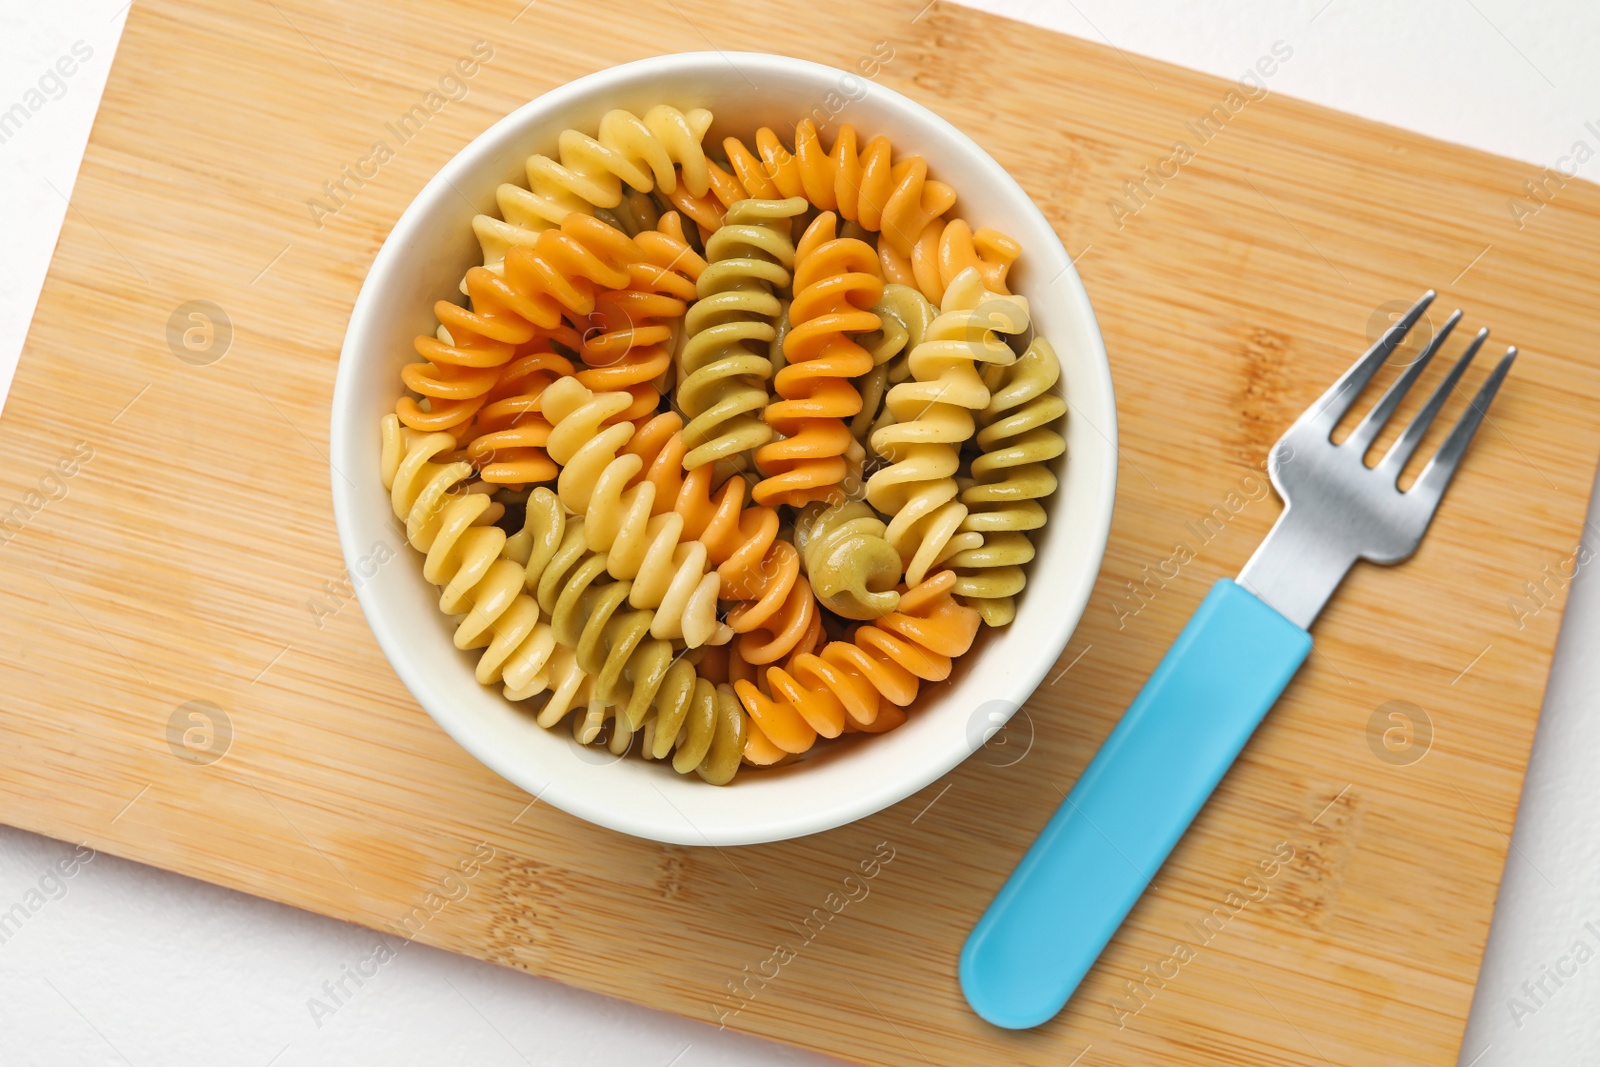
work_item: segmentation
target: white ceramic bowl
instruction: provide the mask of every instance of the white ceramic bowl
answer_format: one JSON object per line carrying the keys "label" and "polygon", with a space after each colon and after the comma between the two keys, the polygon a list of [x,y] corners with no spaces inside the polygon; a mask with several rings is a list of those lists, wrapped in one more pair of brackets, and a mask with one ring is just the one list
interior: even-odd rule
{"label": "white ceramic bowl", "polygon": [[[494,771],[546,802],[604,827],[663,842],[724,846],[786,839],[825,830],[874,814],[934,782],[973,752],[1031,694],[1064,647],[1082,614],[1100,565],[1112,514],[1116,469],[1116,417],[1107,357],[1085,290],[1050,225],[1014,180],[968,137],[930,111],[891,90],[830,67],[775,55],[711,52],[662,56],[594,73],[529,102],[473,140],[422,189],[380,249],[354,307],[340,360],[331,418],[332,487],[342,550],[377,640],[408,689],[452,738]],[[720,789],[659,764],[576,745],[566,727],[545,732],[522,709],[473,680],[474,656],[453,649],[450,621],[437,610],[437,592],[421,575],[420,556],[402,541],[380,480],[378,423],[398,397],[400,366],[415,359],[411,339],[436,327],[431,307],[438,298],[458,299],[457,281],[481,255],[469,225],[474,212],[495,212],[494,189],[504,181],[523,182],[526,155],[552,151],[563,128],[595,129],[603,112],[620,106],[640,114],[660,102],[710,109],[716,117],[707,146],[732,133],[748,139],[762,124],[789,131],[800,116],[837,108],[833,122],[851,122],[864,137],[885,133],[898,152],[926,156],[933,175],[957,189],[959,216],[1013,235],[1025,249],[1012,283],[1030,302],[1037,329],[1053,342],[1063,365],[1068,450],[1059,491],[1046,503],[1052,520],[1034,536],[1037,549],[1015,623],[983,634],[947,684],[927,688],[904,726],[888,734],[819,745],[810,757],[786,768],[743,773]],[[395,553],[370,578],[378,544]]]}

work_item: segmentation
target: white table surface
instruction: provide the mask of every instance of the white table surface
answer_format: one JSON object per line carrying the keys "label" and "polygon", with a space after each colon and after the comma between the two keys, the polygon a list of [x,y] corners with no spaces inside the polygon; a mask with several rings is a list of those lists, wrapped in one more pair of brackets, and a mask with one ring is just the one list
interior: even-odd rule
{"label": "white table surface", "polygon": [[[0,1065],[149,1065],[188,1062],[249,1067],[382,1063],[714,1065],[824,1063],[809,1055],[417,945],[410,946],[332,1017],[317,1025],[306,1006],[322,984],[371,952],[370,931],[101,854],[77,870],[0,948]],[[1269,88],[1414,130],[1542,165],[1557,163],[1600,121],[1600,7],[1588,0],[1528,4],[1502,0],[1301,0],[1291,5],[1267,0],[973,0],[976,6],[1222,76],[1236,77],[1279,40],[1294,48]],[[1600,794],[1600,580],[1586,567],[1574,582],[1461,1064],[1476,1067],[1600,1064]],[[15,103],[80,40],[93,53],[0,150],[0,398],[8,388],[125,18],[123,0],[0,1],[0,112]],[[26,897],[69,846],[0,826],[0,912]],[[1600,157],[1578,170],[1589,181],[1600,177]],[[1600,515],[1591,506],[1590,529],[1600,535]],[[1579,939],[1596,955],[1573,953]]]}

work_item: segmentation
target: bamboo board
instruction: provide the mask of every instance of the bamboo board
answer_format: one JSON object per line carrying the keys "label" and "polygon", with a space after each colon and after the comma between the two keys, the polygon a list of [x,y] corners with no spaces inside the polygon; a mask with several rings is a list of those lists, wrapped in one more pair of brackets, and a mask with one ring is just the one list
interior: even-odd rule
{"label": "bamboo board", "polygon": [[[857,0],[748,5],[736,21],[705,0],[604,5],[280,0],[275,4],[138,0],[132,11],[0,431],[5,542],[0,548],[0,815],[6,822],[643,1003],[874,1064],[1454,1063],[1485,938],[1600,441],[1592,295],[1600,285],[1600,192],[1574,180],[1527,200],[1533,169],[1271,95],[1232,107],[1225,82],[942,4]],[[867,821],[799,842],[724,851],[659,846],[596,830],[525,796],[465,756],[411,701],[380,654],[348,588],[334,533],[324,454],[328,405],[343,326],[367,266],[397,215],[440,164],[493,120],[544,89],[615,61],[706,47],[782,50],[845,67],[892,50],[875,75],[974,134],[1032,193],[1078,260],[1111,351],[1122,427],[1119,501],[1106,565],[1082,626],[1041,691],[1001,738],[925,792]],[[1255,478],[1269,443],[1365,344],[1386,303],[1432,287],[1525,352],[1419,555],[1396,570],[1358,567],[1318,624],[1316,652],[1065,1012],[1034,1033],[1001,1033],[966,1011],[954,979],[961,939],[1215,577],[1235,573],[1279,510]],[[352,167],[480,41],[494,54],[371,175],[320,217],[307,206]],[[219,304],[232,325],[225,355],[176,359],[168,321],[195,299]],[[824,921],[828,902],[865,863],[868,894]],[[1422,708],[1430,728],[1385,733]]]}

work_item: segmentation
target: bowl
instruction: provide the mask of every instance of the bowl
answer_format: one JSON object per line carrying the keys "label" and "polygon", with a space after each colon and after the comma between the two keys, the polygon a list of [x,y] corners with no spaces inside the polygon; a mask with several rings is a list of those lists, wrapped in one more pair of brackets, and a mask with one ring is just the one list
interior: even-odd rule
{"label": "bowl", "polygon": [[[599,71],[545,94],[502,119],[463,148],[418,194],[379,250],[354,306],[340,358],[331,416],[331,482],[341,546],[365,616],[389,661],[419,703],[457,743],[495,772],[548,804],[611,830],[673,844],[727,846],[788,839],[834,828],[879,812],[931,784],[977,750],[1031,694],[1061,653],[1085,609],[1103,554],[1112,514],[1117,464],[1115,407],[1107,357],[1086,291],[1049,223],[1016,182],[972,140],[928,109],[858,75],[815,63],[768,54],[703,52],[660,56]],[[1037,328],[1059,352],[1068,403],[1060,487],[1045,503],[1052,520],[1034,535],[1037,552],[1012,625],[983,633],[946,684],[925,687],[905,726],[885,734],[820,744],[807,758],[785,767],[741,772],[729,786],[714,787],[662,764],[577,745],[566,726],[544,731],[527,712],[473,678],[474,655],[453,648],[453,623],[437,610],[437,590],[422,578],[420,556],[405,543],[379,476],[379,422],[398,396],[400,366],[414,360],[411,339],[436,327],[431,308],[437,299],[459,299],[458,281],[481,258],[470,220],[476,212],[496,214],[494,191],[501,182],[523,182],[526,156],[553,150],[563,128],[595,129],[604,111],[623,107],[638,114],[663,101],[684,110],[704,106],[716,115],[708,146],[731,134],[749,138],[761,125],[790,129],[804,115],[827,119],[825,142],[846,121],[865,137],[887,134],[897,153],[924,155],[933,175],[958,190],[957,212],[975,226],[991,225],[1019,240],[1025,250],[1013,274],[1013,290],[1028,298]]]}

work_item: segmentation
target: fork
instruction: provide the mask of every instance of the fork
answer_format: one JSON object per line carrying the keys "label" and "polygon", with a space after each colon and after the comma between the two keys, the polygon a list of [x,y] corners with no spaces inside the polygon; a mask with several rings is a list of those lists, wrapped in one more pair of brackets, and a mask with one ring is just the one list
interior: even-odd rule
{"label": "fork", "polygon": [[971,932],[960,955],[959,978],[966,999],[980,1016],[1001,1027],[1022,1029],[1045,1023],[1062,1008],[1312,648],[1309,628],[1355,561],[1395,564],[1414,554],[1477,428],[1517,355],[1509,348],[1410,489],[1401,491],[1397,478],[1489,335],[1481,328],[1427,402],[1373,468],[1364,456],[1462,317],[1458,309],[1342,442],[1333,444],[1331,433],[1382,364],[1390,358],[1436,296],[1430,289],[1292,425],[1268,455],[1268,473],[1286,507],[1236,580],[1222,579],[1214,585],[1145,686]]}

